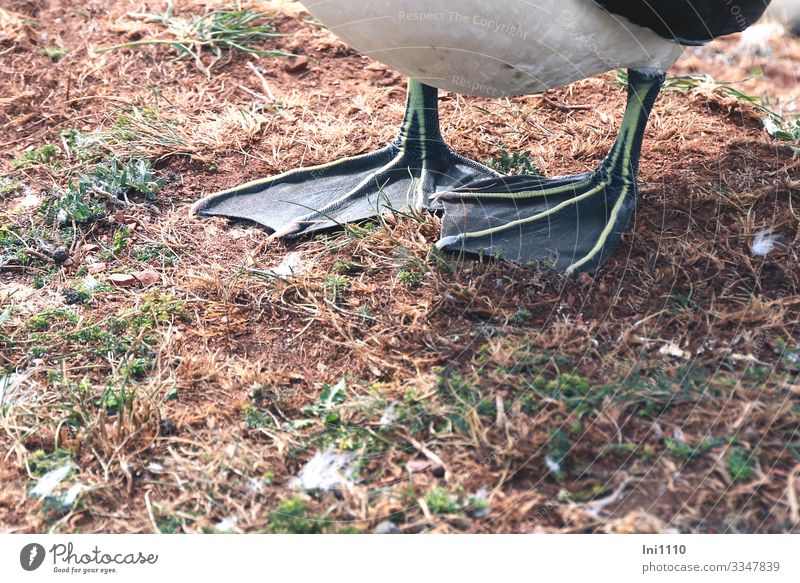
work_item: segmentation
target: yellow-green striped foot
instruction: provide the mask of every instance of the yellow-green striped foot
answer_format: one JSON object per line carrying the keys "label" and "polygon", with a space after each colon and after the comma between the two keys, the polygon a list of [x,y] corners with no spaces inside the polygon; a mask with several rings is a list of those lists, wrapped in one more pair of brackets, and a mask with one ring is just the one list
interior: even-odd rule
{"label": "yellow-green striped foot", "polygon": [[636,208],[638,164],[647,120],[664,81],[664,75],[660,73],[630,70],[629,75],[628,105],[619,134],[611,151],[599,168],[593,173],[549,179],[537,176],[502,177],[482,180],[465,187],[437,195],[445,207],[442,236],[436,246],[447,251],[496,257],[521,263],[542,262],[570,274],[594,271],[609,258],[627,227]]}
{"label": "yellow-green striped foot", "polygon": [[497,172],[453,152],[443,140],[440,132],[438,112],[438,89],[410,80],[404,122],[396,141],[379,151],[322,165],[294,170],[269,178],[252,182],[208,196],[193,205],[192,212],[206,216],[220,216],[251,221],[267,227],[275,237],[290,237],[304,235],[371,218],[391,211],[434,210],[437,204],[431,200],[435,193],[456,190],[475,181],[499,176]]}

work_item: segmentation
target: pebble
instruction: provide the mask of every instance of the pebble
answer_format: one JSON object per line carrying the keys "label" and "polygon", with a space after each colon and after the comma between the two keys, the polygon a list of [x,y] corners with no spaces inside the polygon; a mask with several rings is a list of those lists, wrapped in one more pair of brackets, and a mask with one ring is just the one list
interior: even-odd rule
{"label": "pebble", "polygon": [[284,66],[284,70],[289,73],[297,73],[302,71],[308,68],[309,64],[309,59],[306,57],[294,57],[296,58],[291,58],[286,62]]}
{"label": "pebble", "polygon": [[117,287],[130,287],[134,286],[138,284],[138,280],[134,276],[127,274],[113,274],[108,277],[108,281],[113,285]]}
{"label": "pebble", "polygon": [[373,534],[401,534],[401,531],[397,525],[390,521],[386,520],[381,522],[375,526],[373,530]]}
{"label": "pebble", "polygon": [[160,280],[160,276],[156,271],[152,270],[145,270],[138,272],[134,273],[133,275],[144,287],[148,287],[157,284]]}

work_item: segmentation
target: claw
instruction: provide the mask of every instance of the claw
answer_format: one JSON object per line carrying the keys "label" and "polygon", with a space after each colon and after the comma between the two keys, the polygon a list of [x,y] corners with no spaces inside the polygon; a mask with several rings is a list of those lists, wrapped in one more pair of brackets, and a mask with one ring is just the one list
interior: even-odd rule
{"label": "claw", "polygon": [[270,235],[267,240],[271,242],[271,241],[278,240],[283,238],[300,232],[303,228],[300,222],[292,222],[277,230]]}
{"label": "claw", "polygon": [[444,250],[448,247],[452,247],[460,244],[463,239],[463,235],[457,235],[453,236],[449,236],[443,237],[435,243],[435,247],[440,250]]}

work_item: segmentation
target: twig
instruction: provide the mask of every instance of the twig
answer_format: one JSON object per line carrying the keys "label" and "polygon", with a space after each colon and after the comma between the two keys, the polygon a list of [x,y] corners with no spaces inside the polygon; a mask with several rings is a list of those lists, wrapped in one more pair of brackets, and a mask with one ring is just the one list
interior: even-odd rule
{"label": "twig", "polygon": [[551,99],[546,96],[542,96],[544,101],[551,106],[563,111],[588,110],[593,107],[589,105],[571,105],[559,103]]}
{"label": "twig", "polygon": [[251,60],[246,65],[251,69],[261,82],[264,93],[271,101],[275,102],[275,97],[267,81],[263,75],[254,64]]}

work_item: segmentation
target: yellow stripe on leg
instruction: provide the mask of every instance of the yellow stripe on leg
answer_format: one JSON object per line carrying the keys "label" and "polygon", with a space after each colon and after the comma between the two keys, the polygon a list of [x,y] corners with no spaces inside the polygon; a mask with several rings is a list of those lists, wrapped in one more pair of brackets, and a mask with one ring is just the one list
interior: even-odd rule
{"label": "yellow stripe on leg", "polygon": [[597,256],[598,253],[601,252],[614,228],[622,206],[628,194],[629,187],[625,186],[618,200],[613,207],[611,216],[605,228],[602,232],[595,245],[589,253],[577,262],[569,266],[566,271],[566,275],[572,275],[574,272]]}
{"label": "yellow stripe on leg", "polygon": [[592,196],[605,189],[607,184],[602,183],[596,187],[579,196],[560,203],[552,208],[532,216],[507,223],[503,225],[482,231],[465,233],[461,235],[461,239],[478,238],[499,233],[518,226],[534,222],[552,215],[567,207],[578,203],[583,200]]}

